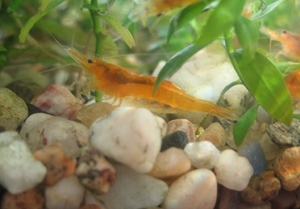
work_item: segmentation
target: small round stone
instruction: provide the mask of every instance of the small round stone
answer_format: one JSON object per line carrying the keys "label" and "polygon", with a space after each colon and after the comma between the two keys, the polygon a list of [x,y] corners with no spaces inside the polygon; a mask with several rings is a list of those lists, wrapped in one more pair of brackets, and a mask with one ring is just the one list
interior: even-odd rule
{"label": "small round stone", "polygon": [[76,171],[76,175],[83,186],[93,193],[98,195],[102,194],[107,193],[115,181],[116,170],[105,158],[98,150],[89,148],[85,148],[82,153],[79,159],[78,164]]}
{"label": "small round stone", "polygon": [[50,186],[55,184],[56,183],[61,179],[64,177],[68,177],[74,174],[76,163],[76,159],[68,156],[65,153],[62,149],[60,143],[54,143],[48,145],[42,149],[37,151],[34,155],[35,158],[43,163],[47,168],[47,172],[46,176],[44,180],[45,184]]}
{"label": "small round stone", "polygon": [[299,176],[300,170],[300,160],[299,162],[300,154],[300,147],[292,147],[286,149],[276,158],[274,166],[275,175],[280,179],[283,187],[288,191],[292,191],[298,188],[300,184],[300,174]]}
{"label": "small round stone", "polygon": [[109,157],[134,169],[139,172],[144,173],[151,171],[155,162],[156,157],[158,154],[161,147],[162,136],[165,134],[166,128],[166,124],[164,120],[154,115],[147,109],[143,108],[122,107],[115,110],[106,116],[98,119],[93,123],[90,129],[90,141],[92,146],[108,157]]}
{"label": "small round stone", "polygon": [[0,181],[1,185],[5,187],[11,194],[16,194],[25,191],[34,187],[41,182],[42,182],[46,174],[46,167],[38,160],[34,159],[30,151],[25,143],[22,139],[17,133],[15,134],[4,132],[0,134],[0,135],[4,134],[8,137],[14,136],[12,138],[0,137],[1,140],[4,140],[1,142],[0,140],[0,172],[1,170]]}
{"label": "small round stone", "polygon": [[247,187],[241,192],[241,196],[244,201],[249,203],[252,204],[261,204],[275,197],[278,193],[281,187],[281,185],[279,179],[275,177],[274,173],[275,172],[270,170],[262,173],[256,176],[252,177]]}
{"label": "small round stone", "polygon": [[216,178],[213,172],[207,169],[196,169],[185,174],[179,178],[174,182],[173,182],[165,199],[163,205],[163,209],[193,209],[197,208],[206,209],[213,209],[215,205],[217,197],[217,185]]}
{"label": "small round stone", "polygon": [[185,119],[175,119],[170,121],[167,124],[167,130],[166,135],[172,134],[173,132],[177,131],[181,131],[185,132],[186,135],[190,143],[196,140],[195,135],[195,131],[194,126],[189,120]]}
{"label": "small round stone", "polygon": [[6,88],[0,88],[0,126],[4,128],[6,130],[16,130],[19,125],[25,120],[28,115],[28,110],[25,102],[13,92],[10,90]]}
{"label": "small round stone", "polygon": [[221,125],[221,124],[216,122],[211,124],[210,124],[208,128],[201,134],[197,140],[198,141],[209,141],[215,145],[218,149],[221,149],[225,144],[227,139],[225,130],[224,129]]}
{"label": "small round stone", "polygon": [[214,168],[216,175],[218,183],[221,184],[227,188],[232,190],[241,191],[246,188],[253,173],[253,169],[251,165],[248,160],[244,157],[239,156],[235,151],[229,149],[227,150],[222,151],[216,164]]}
{"label": "small round stone", "polygon": [[182,149],[174,148],[176,147],[172,147],[158,154],[156,161],[152,170],[149,174],[150,175],[156,178],[162,179],[166,179],[173,178],[180,176],[185,173],[191,170],[191,161]]}
{"label": "small round stone", "polygon": [[125,166],[121,165],[116,165],[115,167],[117,171],[116,180],[114,185],[110,188],[109,192],[103,195],[97,197],[97,199],[102,201],[106,205],[108,209],[138,209],[151,207],[156,206],[161,204],[165,197],[168,191],[168,187],[166,183],[161,180],[152,177],[148,175],[139,173]]}
{"label": "small round stone", "polygon": [[212,169],[217,161],[220,154],[220,151],[209,141],[203,141],[199,142],[191,142],[186,145],[184,149],[185,152],[191,161],[193,166],[196,168],[203,168]]}
{"label": "small round stone", "polygon": [[46,205],[47,209],[72,209],[79,208],[83,199],[84,195],[84,189],[75,176],[70,176],[72,177],[64,178],[57,183],[53,186],[49,187],[47,187],[45,191]]}
{"label": "small round stone", "polygon": [[31,103],[40,109],[50,114],[57,116],[63,117],[69,119],[76,120],[76,111],[80,109],[80,108],[84,106],[83,102],[77,98],[65,87],[61,85],[57,84],[51,84],[46,90],[32,100]]}
{"label": "small round stone", "polygon": [[189,141],[185,133],[186,132],[180,131],[176,131],[164,137],[162,141],[161,151],[163,151],[171,147],[175,147],[177,148],[184,149],[184,148]]}
{"label": "small round stone", "polygon": [[43,195],[38,189],[34,188],[33,189],[27,190],[21,193],[15,194],[14,195],[7,192],[2,198],[1,207],[1,209],[43,209],[45,204],[45,199]]}

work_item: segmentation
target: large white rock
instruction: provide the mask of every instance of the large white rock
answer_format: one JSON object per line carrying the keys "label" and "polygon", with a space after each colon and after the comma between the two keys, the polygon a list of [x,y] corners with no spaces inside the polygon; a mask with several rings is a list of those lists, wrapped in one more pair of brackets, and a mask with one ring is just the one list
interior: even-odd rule
{"label": "large white rock", "polygon": [[216,175],[218,183],[223,185],[225,187],[232,190],[241,191],[246,188],[253,173],[253,169],[247,158],[239,156],[235,151],[229,149],[227,150],[222,151],[216,164],[214,168]]}
{"label": "large white rock", "polygon": [[193,166],[197,168],[203,168],[212,169],[217,161],[220,154],[220,151],[209,141],[202,141],[200,142],[191,142],[186,145],[184,149],[185,153],[187,154],[191,161]]}
{"label": "large white rock", "polygon": [[47,187],[45,191],[46,205],[47,209],[77,209],[79,208],[84,197],[84,194],[85,190],[78,180],[76,176],[70,176],[72,177],[64,178],[57,183],[55,185],[51,187]]}
{"label": "large white rock", "polygon": [[164,120],[154,115],[148,110],[143,108],[122,107],[115,110],[106,116],[98,119],[93,123],[90,129],[90,139],[91,145],[107,156],[134,169],[139,172],[144,173],[149,172],[152,168],[161,147],[162,137],[166,130],[166,124]]}
{"label": "large white rock", "polygon": [[177,179],[171,186],[167,195],[163,203],[164,209],[213,209],[215,205],[217,197],[217,183],[216,178],[213,172],[207,169],[198,169],[191,171]]}
{"label": "large white rock", "polygon": [[0,134],[0,183],[12,194],[17,194],[32,188],[35,187],[38,183],[42,182],[46,174],[47,169],[39,160],[34,159],[29,149],[25,143],[18,134],[17,132],[4,132]]}
{"label": "large white rock", "polygon": [[112,186],[107,194],[99,196],[97,199],[101,199],[109,209],[138,209],[151,207],[160,205],[164,199],[167,193],[168,187],[166,183],[160,180],[154,178],[145,174],[138,173],[135,171],[125,166],[118,165],[116,166],[117,174],[115,184]]}

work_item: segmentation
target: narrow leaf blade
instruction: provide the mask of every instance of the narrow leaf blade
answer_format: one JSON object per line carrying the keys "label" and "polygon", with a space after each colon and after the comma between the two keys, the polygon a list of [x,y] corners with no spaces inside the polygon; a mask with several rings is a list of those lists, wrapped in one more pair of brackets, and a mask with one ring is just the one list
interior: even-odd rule
{"label": "narrow leaf blade", "polygon": [[239,69],[235,69],[245,86],[258,102],[271,116],[280,121],[286,124],[290,124],[292,120],[293,115],[292,100],[289,92],[285,84],[283,76],[273,63],[267,58],[260,53],[256,52],[254,57],[249,62],[245,62],[243,58],[243,51],[239,51],[232,54],[237,62]]}
{"label": "narrow leaf blade", "polygon": [[31,29],[40,19],[54,8],[63,2],[65,0],[51,0],[53,1],[48,1],[47,0],[48,4],[43,3],[42,8],[42,10],[37,13],[37,14],[33,16],[29,19],[21,30],[20,34],[19,35],[19,39],[20,43],[24,43],[28,34]]}
{"label": "narrow leaf blade", "polygon": [[221,0],[221,1],[214,11],[211,14],[207,21],[207,22],[202,31],[203,31],[199,38],[197,39],[195,43],[201,45],[206,45],[217,39],[220,35],[229,30],[233,25],[240,15],[243,9],[245,2],[245,0],[234,1],[232,0]]}
{"label": "narrow leaf blade", "polygon": [[244,53],[245,57],[252,58],[256,51],[257,44],[259,32],[258,29],[253,22],[246,18],[242,16],[240,16],[234,25],[234,26],[238,40],[244,51]]}
{"label": "narrow leaf blade", "polygon": [[243,116],[238,120],[233,129],[233,134],[234,140],[236,145],[239,146],[241,145],[248,131],[254,122],[255,119],[257,115],[258,105],[254,105],[254,106],[247,110]]}
{"label": "narrow leaf blade", "polygon": [[267,7],[262,10],[261,10],[253,16],[251,18],[252,21],[259,19],[265,16],[271,12],[281,4],[284,0],[278,0],[268,5],[267,6]]}
{"label": "narrow leaf blade", "polygon": [[204,1],[200,1],[186,7],[180,11],[180,12],[173,16],[170,22],[170,24],[167,37],[167,41],[168,43],[171,37],[174,33],[185,25],[198,15],[201,14],[201,13],[207,4],[208,3]]}
{"label": "narrow leaf blade", "polygon": [[135,42],[133,37],[127,28],[123,26],[121,21],[110,15],[102,15],[104,16],[100,16],[109,23],[117,32],[128,46],[131,48],[135,45]]}

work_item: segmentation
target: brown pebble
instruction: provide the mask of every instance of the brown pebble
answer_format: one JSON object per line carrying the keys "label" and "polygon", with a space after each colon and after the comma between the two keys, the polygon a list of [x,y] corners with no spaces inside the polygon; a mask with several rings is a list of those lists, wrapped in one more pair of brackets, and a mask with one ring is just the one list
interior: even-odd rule
{"label": "brown pebble", "polygon": [[189,141],[189,142],[193,142],[196,140],[195,135],[195,131],[194,126],[189,120],[185,119],[176,119],[169,121],[167,124],[167,131],[165,135],[167,135],[171,134],[176,131],[181,131],[185,132]]}
{"label": "brown pebble", "polygon": [[296,190],[299,187],[300,183],[300,174],[299,176],[300,170],[300,160],[299,162],[300,156],[300,147],[293,147],[285,149],[277,158],[276,158],[274,166],[275,175],[281,180],[282,185],[285,190],[290,191]]}
{"label": "brown pebble", "polygon": [[111,186],[114,184],[115,180],[116,170],[105,158],[98,150],[89,148],[87,148],[82,151],[82,154],[79,159],[77,168],[75,172],[81,184],[91,192],[91,193],[99,195],[107,193]]}
{"label": "brown pebble", "polygon": [[83,206],[78,209],[103,209],[103,208],[97,205],[93,204],[87,204]]}
{"label": "brown pebble", "polygon": [[218,149],[221,149],[226,143],[227,138],[226,137],[226,133],[224,129],[220,124],[221,123],[214,122],[216,123],[213,123],[201,134],[197,140],[198,141],[209,141],[213,143]]}
{"label": "brown pebble", "polygon": [[44,182],[45,184],[50,186],[53,185],[61,179],[73,175],[76,165],[76,159],[70,157],[65,154],[61,147],[60,143],[51,143],[42,149],[36,152],[35,152],[34,156],[36,159],[41,161],[47,168],[47,173]]}
{"label": "brown pebble", "polygon": [[289,209],[295,204],[296,200],[296,194],[295,196],[294,192],[289,192],[284,190],[280,190],[278,194],[275,198],[271,200],[272,208],[273,209]]}
{"label": "brown pebble", "polygon": [[279,179],[275,177],[274,172],[274,171],[269,170],[271,171],[266,171],[262,173],[251,178],[249,183],[247,187],[241,192],[241,196],[244,201],[248,203],[255,204],[261,204],[271,199],[277,195],[281,187]]}
{"label": "brown pebble", "polygon": [[7,192],[2,198],[1,209],[42,209],[44,208],[45,200],[44,196],[42,194],[38,189],[34,188],[18,194],[13,195]]}

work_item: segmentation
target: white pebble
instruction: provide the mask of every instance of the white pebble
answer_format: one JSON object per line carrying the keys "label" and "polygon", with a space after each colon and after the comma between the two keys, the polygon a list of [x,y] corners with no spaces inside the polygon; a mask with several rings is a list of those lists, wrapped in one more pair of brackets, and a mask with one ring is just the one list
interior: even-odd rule
{"label": "white pebble", "polygon": [[16,194],[25,191],[34,187],[39,183],[42,182],[46,174],[47,169],[39,160],[34,159],[30,151],[25,143],[17,133],[7,132],[2,132],[0,138],[0,183],[12,194]]}
{"label": "white pebble", "polygon": [[78,157],[80,153],[80,147],[85,146],[88,142],[88,135],[89,131],[87,127],[79,123],[55,116],[51,116],[43,113],[38,113],[30,116],[26,121],[21,129],[20,133],[23,138],[27,143],[31,151],[35,152],[48,144],[55,142],[60,142],[64,151],[70,156]]}
{"label": "white pebble", "polygon": [[115,184],[111,188],[108,193],[104,195],[98,196],[98,199],[101,199],[109,209],[138,209],[156,206],[160,205],[164,199],[168,191],[168,187],[166,183],[160,180],[154,178],[145,174],[138,173],[135,171],[125,166],[119,166],[116,166],[117,174]]}
{"label": "white pebble", "polygon": [[51,187],[47,187],[45,191],[46,203],[46,205],[47,209],[78,209],[80,206],[84,196],[84,189],[75,176],[70,176],[72,177],[64,178],[57,183],[53,186]]}
{"label": "white pebble", "polygon": [[168,193],[166,198],[163,204],[163,208],[166,209],[213,209],[215,205],[217,197],[217,183],[216,178],[213,172],[207,169],[198,169],[191,171],[177,179],[171,186]]}
{"label": "white pebble", "polygon": [[166,124],[164,120],[154,115],[148,110],[143,108],[121,107],[112,112],[108,116],[97,119],[92,125],[90,131],[90,137],[91,145],[107,156],[132,168],[139,172],[144,173],[149,172],[152,168],[161,147],[162,137],[166,130]]}
{"label": "white pebble", "polygon": [[220,154],[220,151],[209,141],[202,141],[200,142],[191,142],[186,145],[184,149],[185,153],[187,154],[191,161],[193,166],[197,168],[203,168],[212,169],[217,161]]}
{"label": "white pebble", "polygon": [[221,184],[227,188],[232,190],[241,191],[246,188],[253,173],[253,169],[251,165],[248,160],[244,157],[239,156],[235,151],[228,149],[229,150],[224,150],[220,155],[218,160],[214,168],[216,175],[218,183]]}

